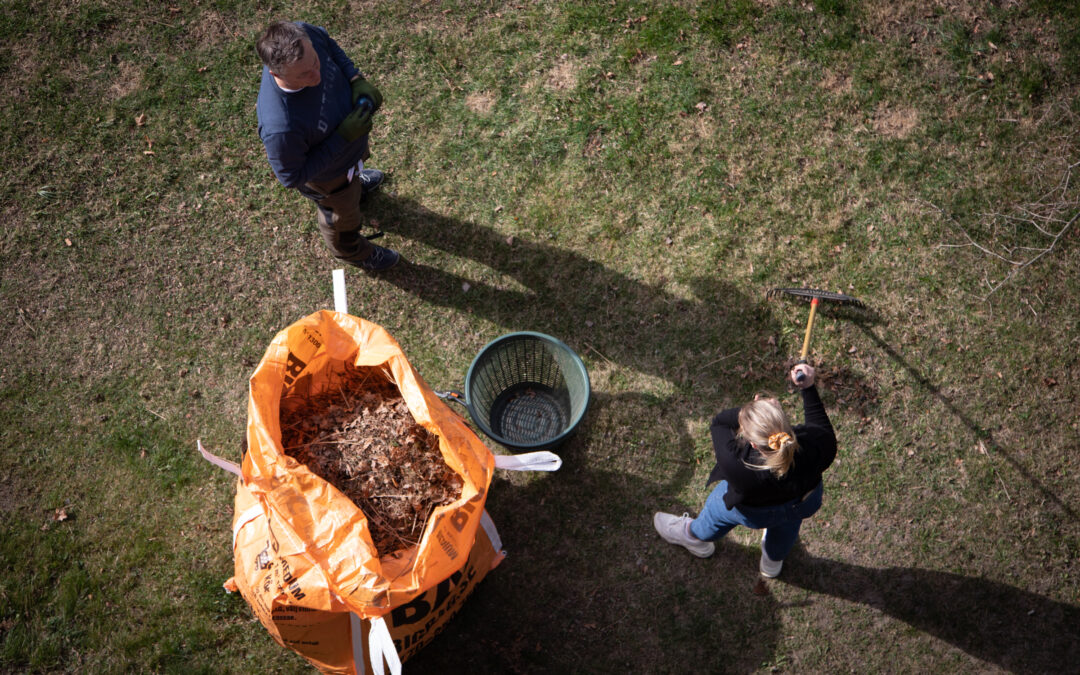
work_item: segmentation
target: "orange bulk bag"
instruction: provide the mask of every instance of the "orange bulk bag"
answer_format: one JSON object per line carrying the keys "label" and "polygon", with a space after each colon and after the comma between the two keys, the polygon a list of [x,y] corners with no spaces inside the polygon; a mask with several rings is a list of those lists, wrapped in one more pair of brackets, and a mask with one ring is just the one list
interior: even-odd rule
{"label": "orange bulk bag", "polygon": [[366,619],[354,612],[328,589],[324,576],[297,541],[277,537],[259,503],[240,481],[237,491],[234,525],[235,576],[225,584],[227,590],[240,592],[262,624],[279,644],[300,654],[322,672],[346,675],[382,672],[384,658],[394,673],[400,673],[400,665],[437,635],[457,612],[480,580],[503,559],[499,535],[486,511],[464,566],[404,604],[390,608],[386,616]]}
{"label": "orange bulk bag", "polygon": [[[225,588],[239,591],[277,642],[301,654],[325,673],[382,672],[382,659],[406,658],[429,641],[480,579],[502,559],[501,543],[484,507],[496,462],[492,453],[458,415],[449,409],[411,366],[397,342],[380,326],[340,312],[319,311],[289,326],[274,338],[250,380],[246,453],[241,464],[233,527],[235,570]],[[282,400],[290,396],[306,396],[322,391],[347,365],[380,369],[396,385],[416,423],[438,437],[438,447],[447,465],[463,480],[460,498],[433,511],[417,545],[380,557],[372,541],[367,517],[346,495],[283,451],[280,425]]]}

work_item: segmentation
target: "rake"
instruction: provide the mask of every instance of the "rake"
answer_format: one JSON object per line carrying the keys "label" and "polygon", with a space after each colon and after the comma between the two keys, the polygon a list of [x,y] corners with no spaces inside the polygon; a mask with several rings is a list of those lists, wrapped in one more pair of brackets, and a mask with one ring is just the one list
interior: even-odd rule
{"label": "rake", "polygon": [[[864,309],[866,305],[861,301],[845,294],[810,288],[776,288],[767,291],[767,297],[770,298],[784,294],[809,300],[811,304],[810,314],[807,323],[802,349],[800,354],[799,363],[805,363],[809,347],[815,317],[818,304],[822,301]],[[800,372],[796,380],[801,381],[806,377]]]}

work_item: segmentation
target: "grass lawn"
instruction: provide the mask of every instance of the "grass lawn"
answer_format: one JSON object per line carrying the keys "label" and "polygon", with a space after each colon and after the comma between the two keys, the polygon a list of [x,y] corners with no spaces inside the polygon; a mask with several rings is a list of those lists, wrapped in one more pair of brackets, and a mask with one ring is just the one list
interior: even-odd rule
{"label": "grass lawn", "polygon": [[[346,270],[351,313],[387,328],[431,387],[460,390],[472,359],[490,339],[521,329],[553,334],[582,356],[592,380],[593,404],[555,474],[496,474],[487,504],[508,553],[439,636],[405,666],[409,672],[1070,672],[1080,658],[1080,227],[1080,10],[1071,2],[709,1],[325,2],[291,3],[4,0],[0,5],[0,67],[6,90],[0,109],[0,305],[7,326],[0,343],[0,672],[311,672],[308,662],[274,643],[239,594],[229,595],[234,480],[198,457],[195,442],[237,461],[246,423],[247,380],[274,334],[301,317],[332,306],[331,271],[339,266],[323,247],[310,202],[275,183],[256,132],[257,36],[271,19],[297,19],[324,26],[386,97],[375,123],[370,164],[391,177],[366,214],[409,263],[378,278]],[[822,306],[810,352],[842,450],[825,478],[825,501],[779,578],[756,594],[758,533],[736,529],[706,561],[661,541],[651,526],[653,511],[698,512],[713,462],[707,426],[714,413],[770,391],[802,419],[783,377],[801,347],[808,306],[765,291],[803,285],[848,293],[870,305],[866,314]]]}

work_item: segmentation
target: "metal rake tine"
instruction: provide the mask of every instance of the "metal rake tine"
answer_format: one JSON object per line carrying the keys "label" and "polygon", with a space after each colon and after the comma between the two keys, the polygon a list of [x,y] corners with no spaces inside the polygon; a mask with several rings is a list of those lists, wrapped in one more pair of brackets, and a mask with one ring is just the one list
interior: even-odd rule
{"label": "metal rake tine", "polygon": [[849,305],[861,308],[867,307],[863,302],[851,296],[845,294],[810,288],[776,288],[767,291],[767,297],[772,297],[779,294],[787,294],[807,299],[823,301],[845,305]]}

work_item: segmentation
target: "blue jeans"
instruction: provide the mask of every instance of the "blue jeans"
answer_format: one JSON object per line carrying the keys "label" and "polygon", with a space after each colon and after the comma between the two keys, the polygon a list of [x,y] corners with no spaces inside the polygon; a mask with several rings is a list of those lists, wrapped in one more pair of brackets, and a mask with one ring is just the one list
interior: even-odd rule
{"label": "blue jeans", "polygon": [[702,541],[717,541],[737,525],[742,525],[752,529],[767,529],[761,546],[769,559],[776,561],[784,560],[795,544],[803,520],[812,516],[821,507],[823,495],[823,483],[819,484],[805,499],[796,499],[779,505],[762,507],[742,506],[730,509],[724,504],[724,496],[728,489],[728,481],[721,481],[708,496],[700,514],[690,523],[690,532]]}

